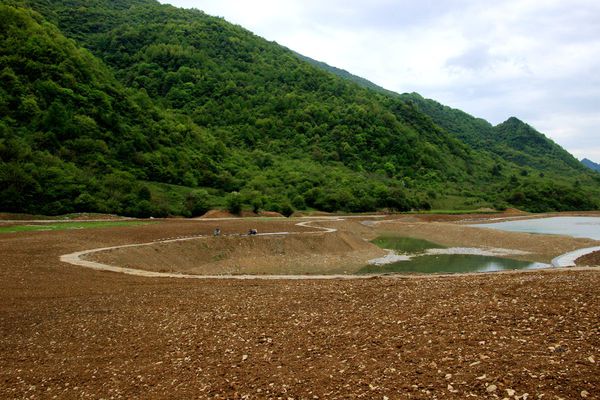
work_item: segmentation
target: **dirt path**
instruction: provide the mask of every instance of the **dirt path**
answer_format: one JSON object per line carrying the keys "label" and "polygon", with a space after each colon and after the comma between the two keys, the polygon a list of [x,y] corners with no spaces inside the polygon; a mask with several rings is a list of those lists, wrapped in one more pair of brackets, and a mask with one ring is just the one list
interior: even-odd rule
{"label": "dirt path", "polygon": [[[143,277],[154,278],[211,279],[234,279],[238,280],[259,279],[306,279],[307,275],[250,275],[246,274],[232,275],[204,275],[147,271],[148,270],[121,267],[84,259],[96,253],[117,250],[150,246],[161,244],[174,243],[195,240],[201,240],[211,238],[207,235],[198,235],[194,236],[182,237],[144,243],[131,244],[99,248],[71,253],[60,256],[60,261],[74,265],[101,271],[107,271]],[[275,232],[259,233],[253,236],[261,237],[276,236],[303,235],[309,235],[317,233],[333,233],[337,232],[337,228],[329,228],[310,225],[321,222],[328,222],[343,221],[343,219],[333,218],[311,220],[298,223],[295,226],[317,229],[316,231],[300,232]],[[368,277],[357,275],[349,275],[333,274],[331,275],[311,275],[309,279],[363,279]],[[214,222],[219,220],[209,219],[208,220]]]}

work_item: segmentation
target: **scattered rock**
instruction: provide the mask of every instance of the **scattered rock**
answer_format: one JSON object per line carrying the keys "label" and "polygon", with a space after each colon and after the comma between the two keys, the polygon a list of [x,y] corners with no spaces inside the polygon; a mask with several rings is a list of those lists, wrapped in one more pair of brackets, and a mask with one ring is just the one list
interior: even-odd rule
{"label": "scattered rock", "polygon": [[493,393],[497,390],[497,386],[492,384],[493,385],[489,385],[486,389],[487,392],[489,393]]}

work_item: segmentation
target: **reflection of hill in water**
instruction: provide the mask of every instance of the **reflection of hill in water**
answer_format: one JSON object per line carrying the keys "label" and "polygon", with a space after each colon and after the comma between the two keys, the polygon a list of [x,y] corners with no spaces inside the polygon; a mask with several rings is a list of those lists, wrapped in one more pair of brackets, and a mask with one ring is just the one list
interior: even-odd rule
{"label": "reflection of hill in water", "polygon": [[397,273],[404,272],[427,273],[457,273],[480,272],[491,272],[507,270],[524,269],[532,269],[546,267],[549,265],[539,263],[494,257],[474,255],[443,254],[445,255],[426,255],[415,257],[408,261],[401,261],[396,263],[385,265],[372,265],[365,267],[358,272],[361,273]]}

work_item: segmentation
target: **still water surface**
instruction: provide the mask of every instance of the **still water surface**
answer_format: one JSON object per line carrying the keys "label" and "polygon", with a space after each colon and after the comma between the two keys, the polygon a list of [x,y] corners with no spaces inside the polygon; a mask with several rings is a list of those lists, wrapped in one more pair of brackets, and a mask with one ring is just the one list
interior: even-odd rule
{"label": "still water surface", "polygon": [[587,238],[600,240],[600,217],[553,217],[549,218],[532,219],[483,224],[478,224],[473,226],[491,228],[505,231],[564,235],[579,238]]}
{"label": "still water surface", "polygon": [[382,265],[370,265],[360,270],[359,273],[371,274],[378,273],[404,273],[408,272],[421,273],[456,273],[479,272],[494,272],[506,270],[525,269],[532,269],[549,267],[545,264],[495,257],[475,255],[465,255],[450,254],[446,255],[423,255],[417,256],[407,261],[401,261],[390,264]]}
{"label": "still water surface", "polygon": [[458,273],[481,272],[491,272],[520,269],[535,269],[549,267],[545,264],[490,256],[466,254],[442,254],[428,255],[424,253],[429,249],[443,249],[444,246],[423,240],[407,237],[384,236],[376,238],[373,243],[385,249],[393,250],[398,254],[406,254],[412,256],[410,260],[401,261],[380,265],[369,265],[361,269],[358,273],[369,274],[392,273]]}

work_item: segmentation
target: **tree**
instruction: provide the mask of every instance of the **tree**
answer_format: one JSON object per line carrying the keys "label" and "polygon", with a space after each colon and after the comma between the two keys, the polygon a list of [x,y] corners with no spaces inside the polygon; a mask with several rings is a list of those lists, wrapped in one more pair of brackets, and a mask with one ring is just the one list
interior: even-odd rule
{"label": "tree", "polygon": [[227,196],[226,201],[228,211],[233,214],[238,215],[241,213],[242,207],[242,198],[238,192],[232,192]]}
{"label": "tree", "polygon": [[204,214],[210,209],[209,196],[208,191],[201,189],[187,193],[185,204],[186,209],[192,217],[200,216]]}

